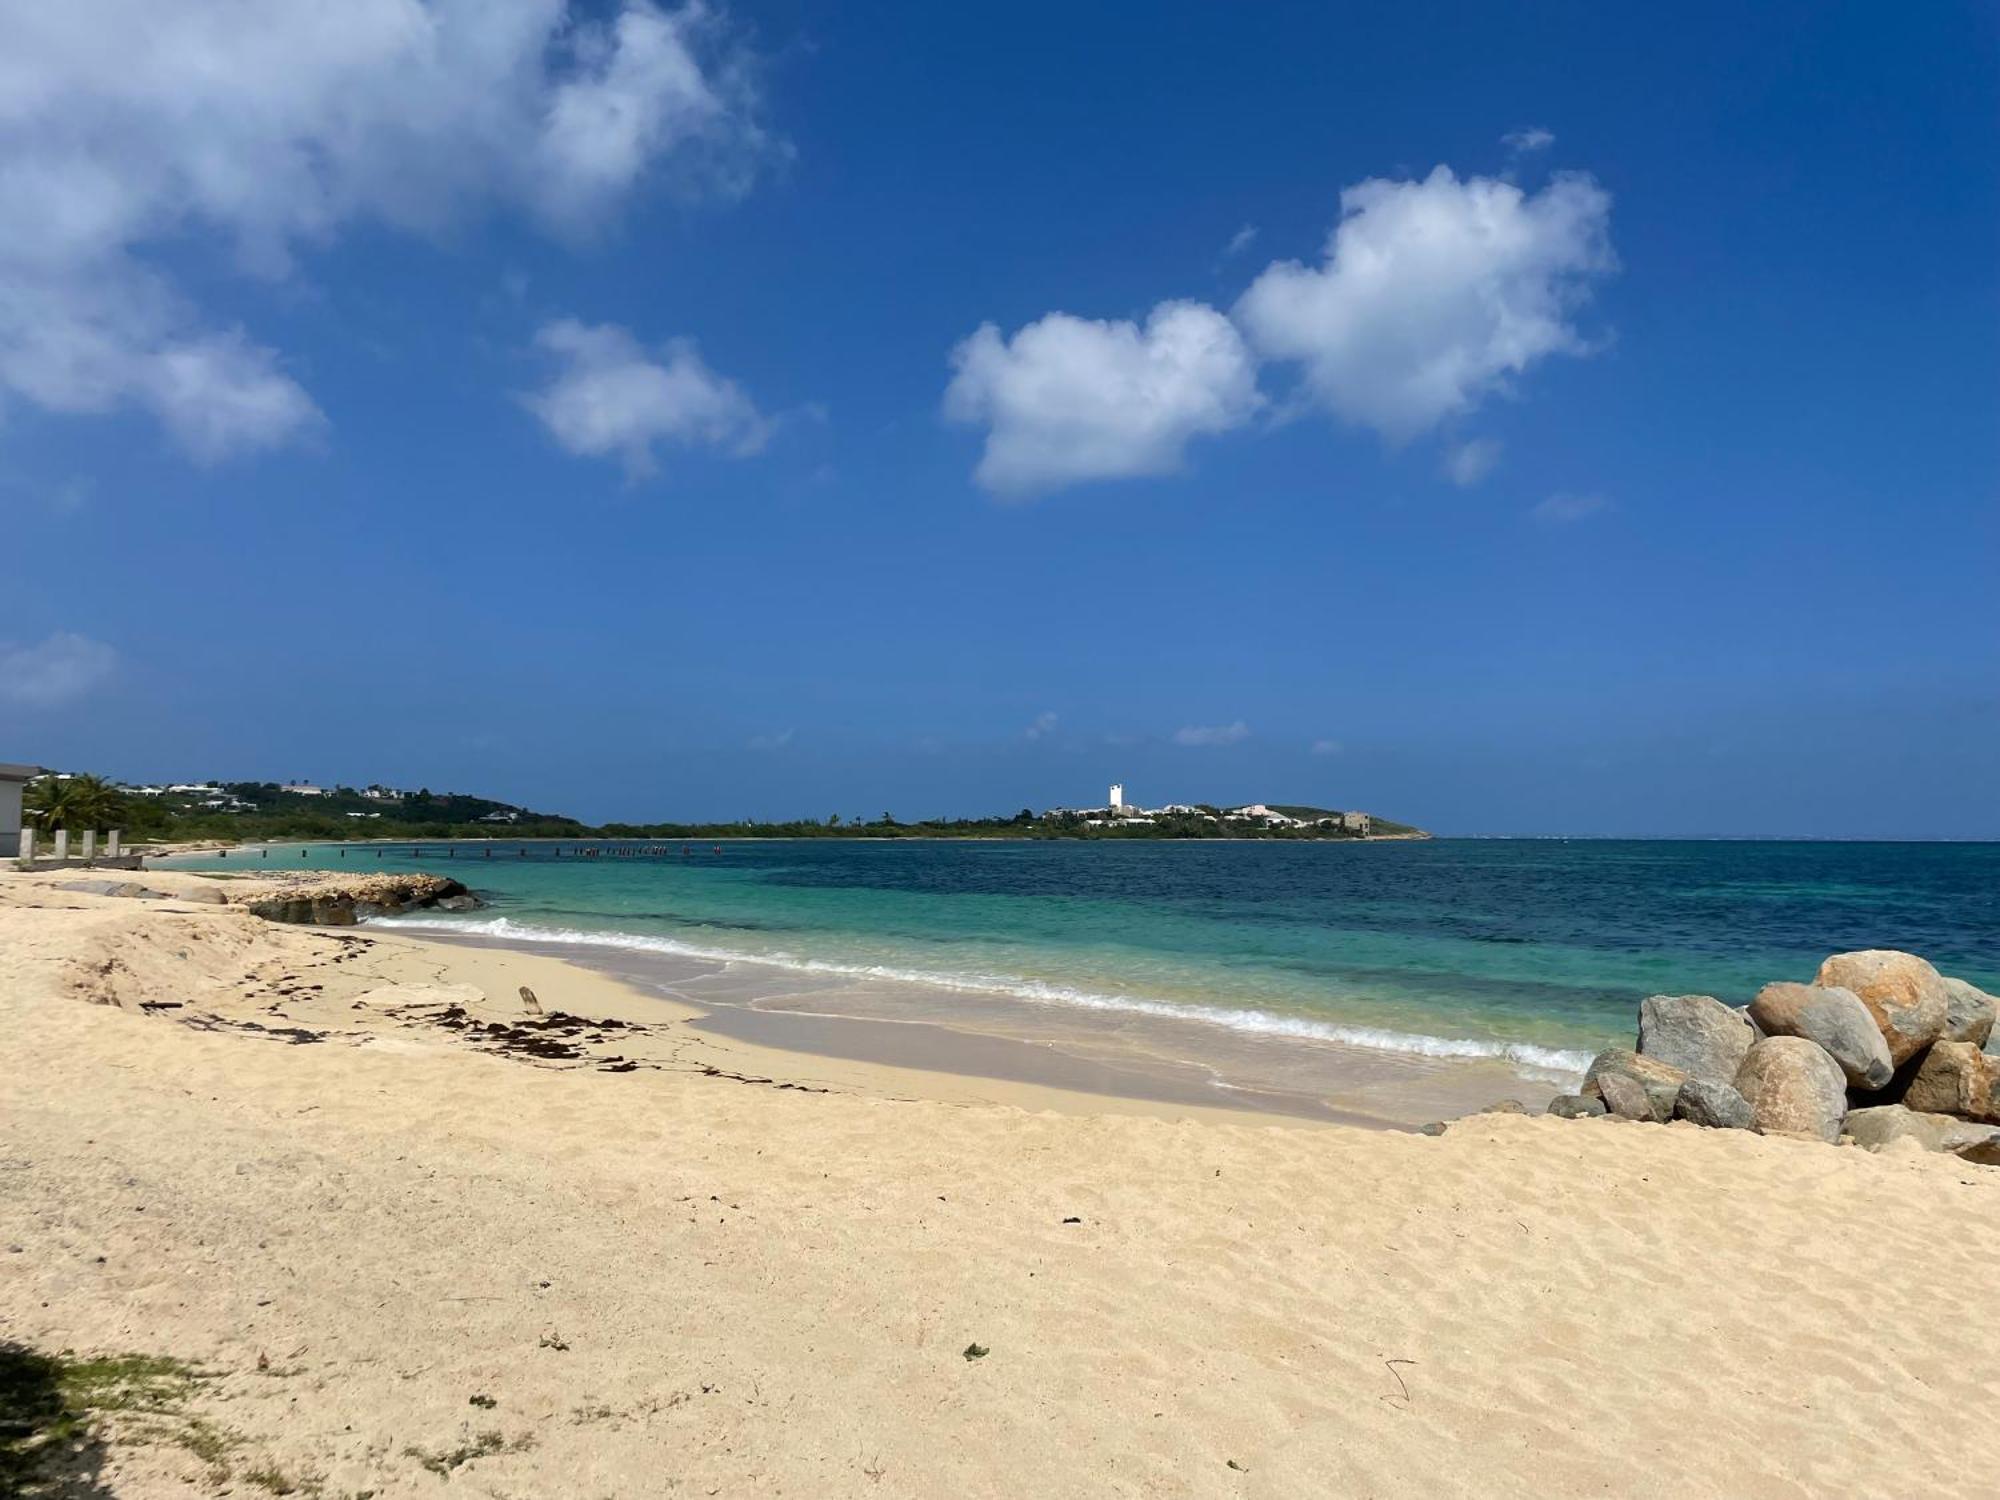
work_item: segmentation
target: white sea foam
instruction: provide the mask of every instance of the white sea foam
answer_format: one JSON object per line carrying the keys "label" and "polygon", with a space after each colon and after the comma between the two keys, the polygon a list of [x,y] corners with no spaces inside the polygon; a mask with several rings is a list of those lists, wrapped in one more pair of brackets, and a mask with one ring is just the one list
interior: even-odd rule
{"label": "white sea foam", "polygon": [[1101,993],[1016,977],[929,971],[815,959],[781,952],[753,954],[689,943],[661,936],[533,925],[498,916],[485,918],[384,917],[371,919],[369,924],[401,930],[486,937],[502,941],[645,952],[737,964],[760,964],[795,972],[880,980],[1001,997],[1038,1004],[1197,1022],[1245,1033],[1322,1041],[1372,1050],[1442,1059],[1503,1060],[1531,1075],[1559,1082],[1574,1080],[1589,1065],[1590,1053],[1521,1042],[1445,1037],[1327,1021],[1260,1010]]}

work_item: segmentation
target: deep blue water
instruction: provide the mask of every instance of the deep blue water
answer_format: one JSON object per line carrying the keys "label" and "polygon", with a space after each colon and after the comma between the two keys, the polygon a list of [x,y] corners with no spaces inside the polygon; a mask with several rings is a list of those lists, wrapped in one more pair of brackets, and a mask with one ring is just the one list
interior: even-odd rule
{"label": "deep blue water", "polygon": [[576,858],[577,844],[326,846],[237,855],[219,867],[428,868],[454,872],[489,899],[491,911],[429,919],[468,932],[759,959],[799,969],[900,978],[1086,1010],[1184,1013],[1246,1030],[1322,1035],[1420,1050],[1559,1054],[1563,1066],[1607,1040],[1630,1036],[1636,1002],[1649,993],[1703,992],[1741,1003],[1772,978],[1807,979],[1827,953],[1863,947],[1905,947],[1986,988],[2000,991],[2000,844],[1441,840],[1415,843],[815,841],[670,844],[664,856]]}

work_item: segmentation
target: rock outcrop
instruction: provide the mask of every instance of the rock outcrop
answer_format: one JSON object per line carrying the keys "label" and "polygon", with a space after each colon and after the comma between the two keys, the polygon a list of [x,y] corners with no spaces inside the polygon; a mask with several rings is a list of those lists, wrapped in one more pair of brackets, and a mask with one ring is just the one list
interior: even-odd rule
{"label": "rock outcrop", "polygon": [[243,903],[252,913],[272,921],[316,925],[352,925],[365,918],[433,907],[451,910],[474,909],[481,904],[460,882],[438,875],[411,873],[328,878],[302,882],[252,896]]}
{"label": "rock outcrop", "polygon": [[1736,1079],[1735,1089],[1748,1102],[1758,1129],[1764,1133],[1813,1136],[1830,1143],[1837,1141],[1846,1108],[1846,1078],[1831,1056],[1815,1042],[1801,1037],[1774,1035],[1751,1046]]}
{"label": "rock outcrop", "polygon": [[1889,1086],[1895,1070],[1889,1046],[1867,1006],[1850,990],[1780,982],[1765,986],[1752,1002],[1749,1012],[1765,1035],[1802,1037],[1819,1044],[1835,1059],[1852,1088],[1873,1091]]}
{"label": "rock outcrop", "polygon": [[1832,956],[1822,964],[1814,983],[1821,988],[1844,988],[1853,992],[1869,1010],[1889,1047],[1892,1061],[1898,1067],[1942,1036],[1951,999],[1942,978],[1934,967],[1917,955],[1891,950],[1867,950]]}
{"label": "rock outcrop", "polygon": [[1713,997],[1702,995],[1654,995],[1641,1002],[1638,1019],[1638,1053],[1675,1068],[1692,1077],[1725,1084],[1732,1082],[1755,1036],[1740,1014]]}

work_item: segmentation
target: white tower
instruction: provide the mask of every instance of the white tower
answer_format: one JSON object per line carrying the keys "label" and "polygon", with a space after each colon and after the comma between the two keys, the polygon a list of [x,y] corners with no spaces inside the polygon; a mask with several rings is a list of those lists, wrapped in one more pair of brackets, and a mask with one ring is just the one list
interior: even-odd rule
{"label": "white tower", "polygon": [[1114,811],[1122,811],[1125,805],[1124,798],[1124,788],[1122,783],[1112,783],[1109,789],[1109,808]]}

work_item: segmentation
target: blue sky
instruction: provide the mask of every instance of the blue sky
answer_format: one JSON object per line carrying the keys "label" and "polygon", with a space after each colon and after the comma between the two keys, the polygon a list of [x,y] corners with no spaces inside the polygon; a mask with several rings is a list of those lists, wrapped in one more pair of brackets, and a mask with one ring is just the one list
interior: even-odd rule
{"label": "blue sky", "polygon": [[1363,807],[1449,832],[2000,836],[2000,205],[1994,161],[2000,30],[1985,4],[1681,6],[1672,20],[1618,6],[564,6],[558,1],[153,6],[98,0],[1,6],[0,179],[13,184],[0,265],[0,758],[155,777],[302,778],[455,787],[594,818],[966,813],[1096,799],[1117,778],[1141,801],[1265,799]]}

